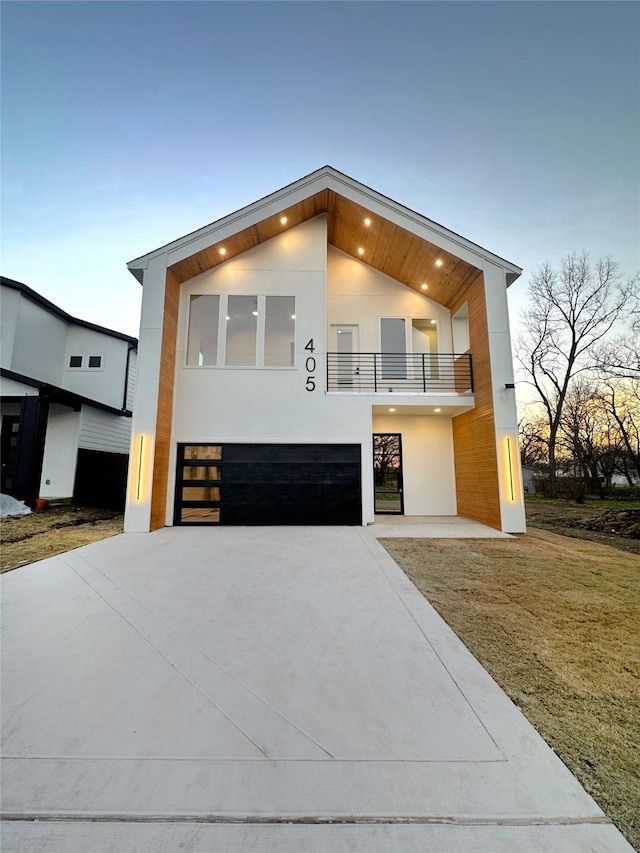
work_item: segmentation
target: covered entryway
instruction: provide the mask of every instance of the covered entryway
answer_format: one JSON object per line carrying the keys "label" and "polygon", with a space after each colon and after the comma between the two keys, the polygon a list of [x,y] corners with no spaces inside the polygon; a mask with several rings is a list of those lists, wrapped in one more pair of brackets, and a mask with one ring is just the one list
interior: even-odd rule
{"label": "covered entryway", "polygon": [[361,446],[354,444],[178,444],[174,524],[277,525],[358,525],[362,524],[361,487]]}

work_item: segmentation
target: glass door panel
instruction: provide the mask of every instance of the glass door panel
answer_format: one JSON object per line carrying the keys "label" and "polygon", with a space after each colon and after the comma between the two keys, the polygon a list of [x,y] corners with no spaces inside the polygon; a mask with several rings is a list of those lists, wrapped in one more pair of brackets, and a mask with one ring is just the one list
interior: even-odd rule
{"label": "glass door panel", "polygon": [[374,510],[376,514],[403,514],[403,482],[401,438],[401,434],[373,434],[374,495]]}
{"label": "glass door panel", "polygon": [[337,354],[336,377],[338,387],[353,389],[358,383],[358,359],[354,359],[354,355],[359,353],[358,326],[334,326],[335,344]]}

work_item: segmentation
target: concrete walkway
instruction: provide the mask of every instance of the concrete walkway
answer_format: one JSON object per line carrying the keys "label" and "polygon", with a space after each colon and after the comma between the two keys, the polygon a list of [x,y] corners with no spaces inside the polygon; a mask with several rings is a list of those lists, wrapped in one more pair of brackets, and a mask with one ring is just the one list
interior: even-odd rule
{"label": "concrete walkway", "polygon": [[2,579],[4,618],[3,675],[3,851],[62,853],[244,851],[508,851],[627,851],[632,850],[583,789],[365,528],[185,528],[118,536],[7,574]]}
{"label": "concrete walkway", "polygon": [[375,515],[375,524],[368,528],[376,538],[513,538],[512,536],[478,522],[458,516],[413,516],[391,515]]}

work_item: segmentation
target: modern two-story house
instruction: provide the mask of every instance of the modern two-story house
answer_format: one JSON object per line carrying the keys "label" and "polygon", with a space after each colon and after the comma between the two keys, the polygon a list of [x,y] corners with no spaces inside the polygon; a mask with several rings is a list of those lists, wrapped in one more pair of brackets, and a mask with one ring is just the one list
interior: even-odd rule
{"label": "modern two-story house", "polygon": [[516,266],[328,166],[216,222],[128,263],[143,289],[138,388],[135,405],[125,531],[149,531],[165,525],[370,524],[379,512],[421,516],[464,516],[510,533],[525,530],[506,289],[522,272]]}
{"label": "modern two-story house", "polygon": [[80,504],[116,508],[124,506],[131,428],[131,411],[136,377],[137,339],[71,316],[23,283],[1,277],[2,335],[0,359],[2,474],[1,491],[34,506],[36,498],[71,499]]}

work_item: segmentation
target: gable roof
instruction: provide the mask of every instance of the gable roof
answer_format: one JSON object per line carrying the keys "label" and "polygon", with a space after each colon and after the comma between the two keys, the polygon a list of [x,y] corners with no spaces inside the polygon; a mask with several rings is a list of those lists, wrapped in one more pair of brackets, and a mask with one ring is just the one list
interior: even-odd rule
{"label": "gable roof", "polygon": [[507,287],[523,272],[520,268],[437,223],[360,183],[330,166],[324,167],[233,213],[129,262],[128,268],[142,284],[149,260],[166,254],[168,267],[178,282],[186,281],[317,215],[328,214],[328,243],[417,290],[427,283],[429,297],[446,305],[480,273],[486,261],[504,269]]}
{"label": "gable roof", "polygon": [[0,284],[9,288],[17,291],[33,302],[59,318],[70,324],[74,325],[104,334],[130,343],[137,346],[138,339],[116,331],[73,317],[57,306],[23,283],[17,281],[0,275]]}

